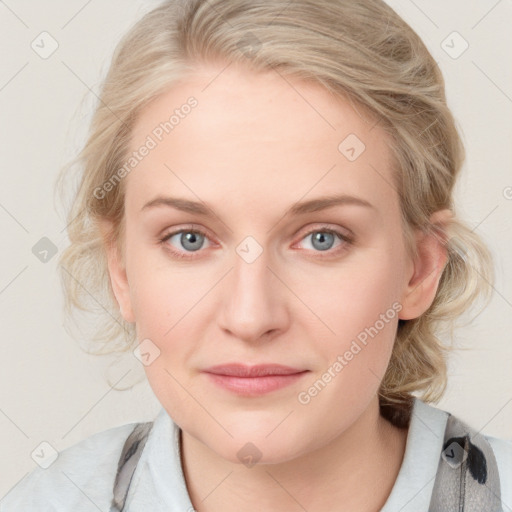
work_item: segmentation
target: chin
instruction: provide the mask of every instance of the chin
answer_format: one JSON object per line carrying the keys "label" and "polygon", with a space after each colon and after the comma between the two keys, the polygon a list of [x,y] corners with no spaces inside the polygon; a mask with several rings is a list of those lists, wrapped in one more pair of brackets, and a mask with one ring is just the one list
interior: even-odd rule
{"label": "chin", "polygon": [[215,439],[210,439],[207,445],[221,457],[230,462],[237,464],[243,464],[249,468],[255,465],[270,464],[268,465],[283,463],[295,459],[307,450],[307,447],[301,446],[292,439],[287,433],[285,428],[280,434],[276,432],[267,437],[267,433],[273,430],[269,429],[260,430],[258,434],[254,433],[253,428],[249,432],[238,429],[238,431],[227,429],[235,436],[226,440],[225,435],[222,443]]}
{"label": "chin", "polygon": [[229,462],[245,466],[249,469],[255,466],[281,464],[295,459],[299,454],[291,447],[283,446],[281,442],[278,450],[274,444],[257,442],[246,441],[239,446],[236,442],[224,452],[218,454]]}

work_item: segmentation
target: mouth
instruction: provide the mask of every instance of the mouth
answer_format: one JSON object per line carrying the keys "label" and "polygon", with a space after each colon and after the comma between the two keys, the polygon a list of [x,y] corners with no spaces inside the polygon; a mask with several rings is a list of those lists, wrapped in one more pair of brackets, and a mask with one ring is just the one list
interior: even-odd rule
{"label": "mouth", "polygon": [[209,368],[203,371],[213,383],[224,389],[240,395],[250,396],[261,395],[290,385],[303,377],[310,370],[305,370],[282,365],[273,364],[249,366],[238,363],[224,365],[218,365]]}

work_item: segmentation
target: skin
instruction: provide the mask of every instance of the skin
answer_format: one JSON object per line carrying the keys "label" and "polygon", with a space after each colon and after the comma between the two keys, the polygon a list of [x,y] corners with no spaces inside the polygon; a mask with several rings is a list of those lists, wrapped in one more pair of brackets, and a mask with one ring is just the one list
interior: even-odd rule
{"label": "skin", "polygon": [[[158,400],[182,430],[182,464],[193,505],[197,511],[307,510],[374,511],[383,507],[397,477],[405,450],[407,430],[396,428],[379,415],[377,392],[391,356],[398,320],[416,318],[428,309],[434,298],[447,255],[443,246],[431,235],[417,235],[418,258],[412,261],[405,249],[397,194],[392,185],[392,171],[385,133],[343,99],[332,96],[318,85],[283,77],[273,72],[258,74],[232,66],[206,64],[147,106],[136,122],[130,149],[136,150],[156,126],[193,95],[199,103],[126,177],[125,217],[126,235],[119,254],[114,247],[107,247],[111,284],[125,320],[135,323],[139,341],[149,338],[161,353],[144,371]],[[216,386],[201,370],[212,365],[231,362],[283,364],[310,371],[289,386],[257,397],[240,396]],[[373,324],[397,301],[402,310],[306,405],[296,398],[322,376],[357,335]],[[373,207],[345,204],[306,214],[284,215],[292,204],[340,192],[367,200]],[[156,196],[173,196],[206,203],[213,213],[207,217],[164,206],[141,209]],[[166,241],[160,240],[171,231],[191,227],[207,233],[198,252],[183,246],[179,234]],[[366,150],[351,163],[337,147],[352,132],[365,143]],[[327,240],[328,250],[318,249],[311,232],[326,227],[354,237],[351,243],[336,237]],[[247,263],[235,249],[250,234],[263,250],[253,263]],[[242,464],[236,453],[250,441],[261,453],[261,459],[252,467]],[[449,211],[439,211],[431,221],[441,224],[449,220]],[[179,260],[166,247],[186,255]],[[105,235],[112,226],[105,221],[101,226]]]}

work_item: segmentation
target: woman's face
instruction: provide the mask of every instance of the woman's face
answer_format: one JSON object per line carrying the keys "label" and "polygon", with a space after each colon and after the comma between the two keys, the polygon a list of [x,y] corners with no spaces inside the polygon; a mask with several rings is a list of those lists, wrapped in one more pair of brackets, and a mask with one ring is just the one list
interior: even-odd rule
{"label": "woman's face", "polygon": [[[183,430],[226,459],[237,463],[248,449],[263,462],[287,461],[325,445],[355,424],[377,399],[376,394],[390,358],[399,318],[406,318],[406,303],[413,267],[406,254],[401,229],[399,204],[384,132],[370,120],[365,121],[349,103],[335,98],[317,85],[282,77],[277,73],[258,75],[230,67],[204,67],[149,105],[138,119],[131,143],[137,162],[126,177],[125,273],[114,286],[125,319],[135,322],[149,384],[165,409]],[[295,369],[295,377],[214,377],[206,371],[213,366],[231,364],[252,365],[283,365]]]}

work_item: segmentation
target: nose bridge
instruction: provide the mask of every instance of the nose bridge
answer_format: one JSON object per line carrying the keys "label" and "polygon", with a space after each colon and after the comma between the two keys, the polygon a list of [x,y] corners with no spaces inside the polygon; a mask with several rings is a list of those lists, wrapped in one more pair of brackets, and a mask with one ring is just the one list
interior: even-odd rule
{"label": "nose bridge", "polygon": [[223,304],[224,312],[220,315],[222,327],[241,339],[250,340],[257,339],[269,331],[277,330],[283,327],[286,320],[286,309],[283,292],[276,288],[281,285],[268,267],[272,267],[270,251],[262,246],[252,237],[246,237],[237,247],[233,259],[233,269],[228,278],[227,292]]}
{"label": "nose bridge", "polygon": [[266,293],[270,292],[269,288],[270,284],[268,283],[271,273],[268,267],[271,264],[268,250],[259,245],[255,246],[256,242],[244,241],[236,248],[237,255],[234,259],[234,267],[233,278],[235,282],[235,288],[236,294],[254,300],[263,298]]}

